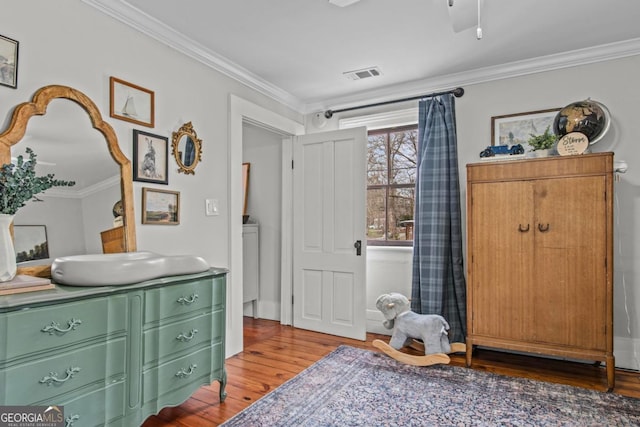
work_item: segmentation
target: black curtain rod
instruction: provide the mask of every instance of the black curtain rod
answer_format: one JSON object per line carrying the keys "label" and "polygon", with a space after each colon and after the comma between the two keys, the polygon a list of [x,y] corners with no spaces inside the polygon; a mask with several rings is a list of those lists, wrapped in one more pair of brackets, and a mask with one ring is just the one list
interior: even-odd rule
{"label": "black curtain rod", "polygon": [[459,87],[451,90],[412,97],[394,100],[371,104],[360,106],[341,109],[335,110],[325,110],[324,116],[328,119],[332,118],[333,114],[348,111],[354,110],[385,105],[389,104],[421,99],[426,98],[438,96],[452,93],[457,98],[464,96],[464,89],[461,87]]}

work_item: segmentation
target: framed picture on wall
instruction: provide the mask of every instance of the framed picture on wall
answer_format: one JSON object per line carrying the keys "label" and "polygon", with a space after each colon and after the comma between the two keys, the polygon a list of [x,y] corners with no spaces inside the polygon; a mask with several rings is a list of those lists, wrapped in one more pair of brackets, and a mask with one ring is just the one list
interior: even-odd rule
{"label": "framed picture on wall", "polygon": [[14,244],[16,255],[16,262],[18,263],[49,258],[47,234],[45,225],[14,225]]}
{"label": "framed picture on wall", "polygon": [[133,132],[133,180],[137,181],[164,184],[168,184],[168,137],[165,137],[134,129]]}
{"label": "framed picture on wall", "polygon": [[525,148],[528,141],[532,136],[543,135],[548,126],[553,134],[553,124],[555,117],[561,108],[550,109],[498,116],[491,117],[491,141],[493,146],[502,145],[509,145],[522,144]]}
{"label": "framed picture on wall", "polygon": [[175,225],[179,225],[180,209],[180,193],[175,191],[164,190],[142,187],[142,224]]}
{"label": "framed picture on wall", "polygon": [[114,77],[110,77],[110,117],[111,117],[149,127],[154,127],[154,92],[136,85]]}
{"label": "framed picture on wall", "polygon": [[0,85],[1,85],[13,88],[17,88],[18,64],[18,54],[19,42],[4,36],[0,35]]}

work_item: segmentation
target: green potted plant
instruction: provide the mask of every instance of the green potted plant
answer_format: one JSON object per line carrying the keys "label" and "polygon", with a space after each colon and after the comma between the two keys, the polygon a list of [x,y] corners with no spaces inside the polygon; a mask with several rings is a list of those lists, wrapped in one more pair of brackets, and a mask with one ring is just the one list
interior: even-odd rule
{"label": "green potted plant", "polygon": [[543,134],[539,135],[530,134],[531,136],[527,142],[533,149],[533,151],[550,150],[554,145],[558,139],[556,135],[550,132],[550,126],[547,126]]}
{"label": "green potted plant", "polygon": [[31,148],[26,148],[26,152],[29,156],[29,160],[25,161],[22,155],[18,156],[16,163],[4,164],[0,169],[0,282],[12,280],[16,272],[16,259],[12,239],[9,228],[17,211],[30,200],[43,201],[35,196],[54,186],[72,186],[76,183],[72,181],[56,180],[53,174],[48,174],[44,176],[36,176],[35,168],[36,164],[36,155]]}

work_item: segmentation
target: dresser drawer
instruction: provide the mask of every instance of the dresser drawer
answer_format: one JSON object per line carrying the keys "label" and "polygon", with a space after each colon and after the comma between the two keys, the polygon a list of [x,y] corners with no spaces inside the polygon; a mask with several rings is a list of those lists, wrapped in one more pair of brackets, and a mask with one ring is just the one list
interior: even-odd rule
{"label": "dresser drawer", "polygon": [[203,315],[150,329],[144,332],[144,357],[143,362],[145,366],[150,363],[161,361],[172,355],[187,351],[192,348],[197,348],[212,341],[219,341],[223,338],[221,334],[214,336],[212,333],[212,322],[221,322],[223,315],[222,311]]}
{"label": "dresser drawer", "polygon": [[63,402],[64,407],[65,427],[91,427],[105,425],[127,427],[123,418],[125,414],[125,383],[123,381],[110,385],[104,389],[98,390],[67,402]]}
{"label": "dresser drawer", "polygon": [[110,341],[88,346],[79,350],[66,352],[50,357],[27,363],[0,371],[0,405],[50,404],[52,398],[59,401],[59,396],[84,387],[89,387],[86,392],[95,387],[103,387],[106,382],[123,380],[125,376],[125,338],[120,338]]}
{"label": "dresser drawer", "polygon": [[221,364],[217,359],[220,352],[215,350],[217,346],[222,348],[222,344],[216,344],[213,349],[208,347],[186,356],[174,360],[143,372],[143,405],[157,399],[163,403],[159,406],[174,405],[178,404],[188,397],[195,389],[193,384],[209,384],[211,372],[212,363]]}
{"label": "dresser drawer", "polygon": [[164,287],[156,288],[145,292],[145,306],[144,310],[145,316],[145,323],[149,323],[156,322],[162,319],[188,314],[204,313],[210,310],[213,305],[219,305],[224,304],[224,278],[207,278],[187,283]]}
{"label": "dresser drawer", "polygon": [[0,334],[6,338],[4,348],[0,348],[0,367],[2,362],[12,358],[42,351],[50,352],[61,347],[65,347],[80,341],[117,332],[124,332],[126,328],[126,296],[120,295],[109,298],[100,298],[11,312],[0,318]]}

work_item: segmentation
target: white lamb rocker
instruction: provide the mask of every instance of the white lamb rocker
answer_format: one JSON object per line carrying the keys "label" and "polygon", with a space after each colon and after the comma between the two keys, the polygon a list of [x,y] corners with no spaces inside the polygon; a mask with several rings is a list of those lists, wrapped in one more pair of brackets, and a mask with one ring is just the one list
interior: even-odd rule
{"label": "white lamb rocker", "polygon": [[[376,306],[383,314],[386,320],[383,324],[387,329],[394,329],[389,344],[377,339],[373,341],[372,345],[382,351],[389,356],[403,363],[416,366],[428,366],[436,364],[449,364],[450,360],[448,353],[466,352],[466,345],[462,343],[449,343],[448,335],[449,325],[443,317],[438,315],[423,315],[410,311],[410,301],[403,295],[398,293],[382,294],[377,300]],[[424,351],[424,356],[413,355],[398,351],[407,345],[419,351]],[[415,339],[421,339],[421,343]]]}

